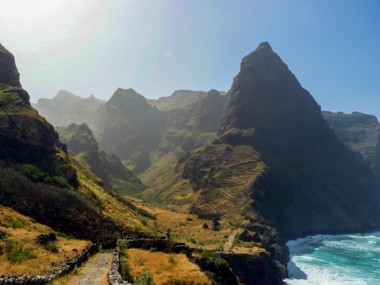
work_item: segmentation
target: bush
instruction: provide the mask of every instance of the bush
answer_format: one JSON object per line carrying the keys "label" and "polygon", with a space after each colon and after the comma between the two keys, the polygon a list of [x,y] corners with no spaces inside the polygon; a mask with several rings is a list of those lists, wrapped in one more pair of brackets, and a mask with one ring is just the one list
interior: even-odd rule
{"label": "bush", "polygon": [[132,282],[136,285],[155,285],[153,278],[150,272],[145,270],[141,272],[134,278],[134,282]]}
{"label": "bush", "polygon": [[37,167],[33,165],[29,164],[24,164],[21,166],[21,170],[23,173],[25,175],[30,179],[35,182],[43,182],[49,184],[55,185],[62,188],[68,188],[69,186],[68,182],[67,181],[64,177],[58,176],[50,176]]}
{"label": "bush", "polygon": [[171,253],[169,254],[168,255],[168,259],[169,263],[174,264],[176,263],[175,259],[176,255],[177,254]]}
{"label": "bush", "polygon": [[26,259],[35,258],[35,256],[31,254],[31,250],[27,249],[24,249],[22,244],[21,243],[9,242],[6,246],[6,251],[8,260],[13,263],[20,263],[24,261]]}
{"label": "bush", "polygon": [[58,247],[56,243],[52,241],[51,241],[46,244],[45,249],[51,251],[53,253],[58,253],[59,249],[58,251]]}
{"label": "bush", "polygon": [[11,221],[8,225],[8,226],[14,228],[12,229],[19,228],[23,228],[25,227],[25,223],[22,221],[16,220]]}
{"label": "bush", "polygon": [[21,171],[29,178],[33,181],[42,181],[43,179],[46,175],[44,172],[37,167],[33,165],[29,164],[23,164],[21,167]]}

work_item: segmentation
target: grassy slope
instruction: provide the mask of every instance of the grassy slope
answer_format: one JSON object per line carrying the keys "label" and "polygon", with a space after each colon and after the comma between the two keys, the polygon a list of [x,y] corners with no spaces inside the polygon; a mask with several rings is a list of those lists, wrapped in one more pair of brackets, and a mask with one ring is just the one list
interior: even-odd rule
{"label": "grassy slope", "polygon": [[0,239],[0,248],[3,248],[12,243],[18,243],[22,245],[22,248],[30,251],[23,261],[20,256],[19,262],[11,262],[8,257],[7,253],[0,254],[0,274],[12,275],[13,274],[36,275],[41,275],[55,269],[60,262],[64,262],[68,258],[72,258],[89,244],[87,240],[69,239],[65,237],[58,236],[56,244],[58,252],[54,253],[44,248],[45,247],[36,243],[36,237],[41,234],[48,234],[54,231],[50,228],[37,222],[32,219],[17,212],[12,209],[0,205],[0,231],[7,233],[4,238]]}
{"label": "grassy slope", "polygon": [[[162,252],[153,252],[137,249],[129,249],[125,254],[126,256],[122,262],[127,262],[130,269],[130,273],[135,277],[139,276],[140,272],[146,271],[150,272],[156,285],[171,284],[193,284],[206,285],[210,283],[205,273],[201,272],[198,266],[188,260],[185,254],[166,254]],[[179,283],[174,283],[175,280]]]}

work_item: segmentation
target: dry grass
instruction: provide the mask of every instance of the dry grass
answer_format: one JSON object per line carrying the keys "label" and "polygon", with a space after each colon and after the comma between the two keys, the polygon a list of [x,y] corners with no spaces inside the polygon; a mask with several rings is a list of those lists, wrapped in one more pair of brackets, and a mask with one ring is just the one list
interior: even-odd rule
{"label": "dry grass", "polygon": [[[211,229],[212,221],[204,219],[198,219],[196,215],[180,213],[158,208],[147,207],[142,204],[139,204],[140,207],[148,211],[156,217],[156,220],[150,222],[151,226],[157,228],[163,235],[167,229],[171,229],[171,238],[178,242],[184,242],[195,248],[210,250],[217,250],[221,248],[226,240],[231,231],[230,225],[226,222],[222,220],[222,229],[219,231],[214,231]],[[202,225],[206,223],[209,227],[209,229],[204,229]]]}
{"label": "dry grass", "polygon": [[[19,262],[15,263],[9,261],[6,253],[0,255],[0,274],[10,275],[14,274],[31,275],[40,275],[59,268],[59,263],[64,262],[68,258],[73,258],[90,243],[88,241],[58,237],[56,243],[58,252],[54,253],[44,248],[45,247],[36,243],[36,237],[40,234],[47,234],[55,231],[48,227],[38,223],[31,219],[7,207],[0,206],[0,230],[7,234],[0,242],[4,247],[6,243],[15,242],[21,244],[24,249],[28,249],[30,253],[27,258]],[[15,227],[12,226],[16,220],[18,225]]]}
{"label": "dry grass", "polygon": [[205,273],[201,272],[198,266],[190,262],[184,254],[171,255],[160,252],[153,252],[137,249],[129,249],[127,255],[127,260],[131,273],[134,277],[140,272],[145,271],[149,271],[152,275],[155,284],[158,285],[164,284],[169,281],[177,280],[183,282],[180,284],[206,285],[210,283]]}
{"label": "dry grass", "polygon": [[132,232],[136,228],[144,232],[152,232],[152,229],[142,224],[142,217],[134,210],[133,210],[123,203],[111,195],[109,191],[104,189],[95,182],[100,179],[91,172],[78,161],[74,161],[75,165],[78,170],[78,177],[80,184],[79,191],[84,195],[88,197],[93,200],[94,204],[98,205],[99,209],[105,217],[116,222],[118,224],[126,228],[130,228]]}

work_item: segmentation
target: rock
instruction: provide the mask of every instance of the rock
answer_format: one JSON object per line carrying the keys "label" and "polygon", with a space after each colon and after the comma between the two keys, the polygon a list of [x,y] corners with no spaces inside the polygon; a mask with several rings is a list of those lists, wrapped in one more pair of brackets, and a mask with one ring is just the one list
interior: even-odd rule
{"label": "rock", "polygon": [[16,67],[14,56],[0,44],[0,84],[18,87],[22,87],[21,86],[19,79],[19,73]]}

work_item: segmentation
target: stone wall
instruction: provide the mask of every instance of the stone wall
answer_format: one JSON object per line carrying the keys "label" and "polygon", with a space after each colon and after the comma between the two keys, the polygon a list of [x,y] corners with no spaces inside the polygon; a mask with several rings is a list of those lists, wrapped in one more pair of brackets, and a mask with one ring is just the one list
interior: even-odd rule
{"label": "stone wall", "polygon": [[119,254],[119,252],[120,254],[118,245],[115,249],[112,264],[111,269],[108,275],[108,281],[109,285],[132,285],[132,284],[122,279],[122,277],[119,271],[120,265]]}
{"label": "stone wall", "polygon": [[61,267],[53,273],[48,274],[43,276],[22,276],[18,275],[8,276],[0,275],[0,285],[43,285],[57,278],[69,273],[76,268],[80,267],[83,263],[87,261],[88,257],[96,252],[97,252],[97,248],[96,244],[91,244],[85,249],[75,258],[63,263]]}

